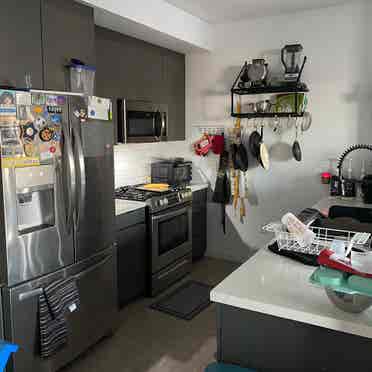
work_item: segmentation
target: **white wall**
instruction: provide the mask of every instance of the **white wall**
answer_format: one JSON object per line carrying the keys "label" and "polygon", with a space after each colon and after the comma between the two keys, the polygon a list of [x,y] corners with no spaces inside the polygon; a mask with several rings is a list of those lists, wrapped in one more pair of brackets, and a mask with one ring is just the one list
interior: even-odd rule
{"label": "white wall", "polygon": [[[208,255],[242,262],[271,237],[261,233],[260,228],[265,223],[278,218],[287,210],[298,211],[315,203],[318,199],[327,194],[327,189],[319,183],[319,172],[328,166],[327,159],[337,157],[349,144],[372,142],[372,55],[370,48],[372,5],[367,3],[340,6],[288,15],[234,23],[216,26],[217,46],[214,52],[186,55],[186,116],[188,141],[164,144],[118,145],[115,150],[116,186],[146,181],[149,174],[149,164],[153,158],[179,156],[191,158],[199,172],[195,172],[196,180],[209,179],[213,186],[218,160],[213,154],[203,159],[192,155],[190,142],[199,134],[192,129],[192,124],[224,124],[232,126],[233,122],[229,115],[230,103],[228,92],[244,60],[261,56],[267,57],[273,70],[280,71],[279,52],[284,44],[298,41],[302,43],[309,60],[303,77],[311,89],[309,110],[313,113],[313,126],[301,139],[304,160],[300,163],[290,160],[279,160],[289,156],[288,150],[294,139],[294,131],[287,132],[280,137],[266,130],[265,139],[274,154],[271,170],[267,172],[260,168],[251,169],[248,173],[250,191],[246,222],[242,225],[229,206],[227,236],[222,235],[219,206],[208,204]],[[359,175],[360,162],[354,161],[355,176]]]}
{"label": "white wall", "polygon": [[[229,224],[227,236],[222,235],[218,219],[218,208],[210,205],[208,254],[240,261],[248,258],[252,251],[261,247],[269,237],[260,233],[260,228],[264,223],[279,218],[287,210],[298,211],[313,204],[327,192],[319,181],[320,170],[327,167],[327,158],[338,156],[349,144],[372,141],[372,93],[372,73],[370,45],[372,12],[370,4],[361,3],[254,20],[238,22],[216,26],[216,39],[218,43],[213,52],[187,55],[187,107],[188,134],[192,135],[192,124],[233,123],[229,116],[230,102],[228,92],[244,60],[264,56],[269,60],[270,68],[276,71],[281,69],[279,58],[280,48],[289,42],[302,42],[309,61],[305,68],[304,79],[311,89],[309,110],[313,113],[313,127],[300,139],[303,149],[303,160],[300,164],[293,160],[283,161],[278,160],[287,156],[294,138],[294,131],[289,131],[281,136],[275,135],[268,129],[265,133],[265,140],[276,154],[269,172],[258,167],[249,171],[250,204],[247,209],[247,221],[243,225],[228,207]],[[359,171],[360,166],[359,162],[354,165]]]}
{"label": "white wall", "polygon": [[94,7],[95,23],[100,26],[105,27],[118,32],[142,39],[148,42],[181,52],[186,52],[194,49],[209,50],[213,49],[213,30],[211,25],[204,21],[174,6],[163,0],[81,0],[81,2]]}

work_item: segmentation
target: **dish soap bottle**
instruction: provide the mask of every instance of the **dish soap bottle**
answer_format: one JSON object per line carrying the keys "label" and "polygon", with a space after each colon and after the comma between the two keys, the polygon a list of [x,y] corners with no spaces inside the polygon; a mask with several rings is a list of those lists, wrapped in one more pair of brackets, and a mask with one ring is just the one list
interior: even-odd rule
{"label": "dish soap bottle", "polygon": [[362,160],[362,163],[360,175],[358,186],[358,198],[362,199],[363,198],[362,183],[363,180],[366,175],[365,162],[365,160]]}

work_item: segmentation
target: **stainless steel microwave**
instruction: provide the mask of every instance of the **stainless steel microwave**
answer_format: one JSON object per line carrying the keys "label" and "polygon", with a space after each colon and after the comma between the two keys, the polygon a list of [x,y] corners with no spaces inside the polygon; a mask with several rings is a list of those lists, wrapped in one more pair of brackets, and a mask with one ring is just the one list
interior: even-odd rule
{"label": "stainless steel microwave", "polygon": [[118,127],[118,143],[130,143],[153,142],[167,141],[168,111],[168,105],[164,104],[158,104],[147,101],[134,100],[118,99],[117,103]]}

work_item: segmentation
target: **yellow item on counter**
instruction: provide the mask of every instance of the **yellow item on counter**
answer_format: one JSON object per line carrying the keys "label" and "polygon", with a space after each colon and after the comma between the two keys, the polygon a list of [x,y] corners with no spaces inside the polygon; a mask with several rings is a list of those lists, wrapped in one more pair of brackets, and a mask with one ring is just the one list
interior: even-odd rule
{"label": "yellow item on counter", "polygon": [[169,184],[157,183],[151,183],[142,186],[138,188],[140,189],[144,189],[150,191],[167,191],[169,188],[170,187]]}

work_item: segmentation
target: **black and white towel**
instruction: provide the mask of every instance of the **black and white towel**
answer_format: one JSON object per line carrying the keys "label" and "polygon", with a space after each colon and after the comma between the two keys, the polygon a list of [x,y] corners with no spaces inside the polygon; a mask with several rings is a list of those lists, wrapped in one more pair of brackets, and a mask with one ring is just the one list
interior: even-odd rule
{"label": "black and white towel", "polygon": [[68,330],[65,315],[78,309],[80,305],[80,301],[78,289],[76,282],[74,278],[67,278],[52,283],[43,289],[43,293],[39,297],[39,317],[40,339],[40,351],[41,357],[46,358],[52,355],[67,343]]}

